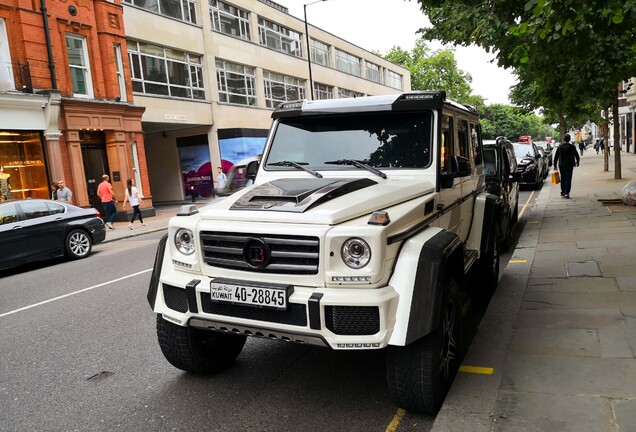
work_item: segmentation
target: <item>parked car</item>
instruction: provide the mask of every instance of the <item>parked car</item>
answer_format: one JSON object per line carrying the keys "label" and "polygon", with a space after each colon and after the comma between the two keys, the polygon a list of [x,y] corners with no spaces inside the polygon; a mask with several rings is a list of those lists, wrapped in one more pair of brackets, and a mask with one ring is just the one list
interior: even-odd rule
{"label": "parked car", "polygon": [[104,223],[95,209],[85,209],[72,205],[41,199],[27,199],[0,203],[0,266],[0,270],[29,262],[48,259],[63,255],[73,259],[85,258],[91,253],[92,245],[102,242],[105,238],[105,230]]}
{"label": "parked car", "polygon": [[543,174],[544,170],[543,166],[544,162],[542,157],[539,153],[535,144],[525,142],[513,143],[514,150],[517,161],[517,172],[521,174],[519,181],[520,184],[527,184],[536,189],[539,189],[544,179]]}
{"label": "parked car", "polygon": [[537,145],[537,149],[543,161],[542,162],[542,175],[543,179],[547,178],[547,177],[549,173],[549,161],[548,156],[545,150]]}
{"label": "parked car", "polygon": [[548,164],[548,168],[552,167],[553,161],[553,153],[552,155],[553,147],[550,141],[538,141],[534,143],[538,148],[542,148],[545,152],[547,156]]}
{"label": "parked car", "polygon": [[500,198],[502,210],[500,214],[499,225],[500,230],[499,237],[502,251],[508,250],[512,240],[512,233],[518,218],[519,187],[518,182],[520,175],[517,171],[517,162],[513,145],[506,137],[499,137],[495,140],[484,140],[483,144],[484,152],[484,166],[486,182],[486,191]]}

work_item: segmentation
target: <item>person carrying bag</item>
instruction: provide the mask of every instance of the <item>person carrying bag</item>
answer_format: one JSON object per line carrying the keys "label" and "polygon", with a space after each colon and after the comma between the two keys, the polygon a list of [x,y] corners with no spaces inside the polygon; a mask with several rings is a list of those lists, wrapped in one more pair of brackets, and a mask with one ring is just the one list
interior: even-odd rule
{"label": "person carrying bag", "polygon": [[560,175],[561,195],[563,198],[570,199],[570,194],[574,166],[579,166],[580,161],[580,157],[576,148],[573,144],[570,143],[571,138],[569,134],[566,134],[563,139],[564,142],[558,146],[555,156],[554,163],[555,168]]}

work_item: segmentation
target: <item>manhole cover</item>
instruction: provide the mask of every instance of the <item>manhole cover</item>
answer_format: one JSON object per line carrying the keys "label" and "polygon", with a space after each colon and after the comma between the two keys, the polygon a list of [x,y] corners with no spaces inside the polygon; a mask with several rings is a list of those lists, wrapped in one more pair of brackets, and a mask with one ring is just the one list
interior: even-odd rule
{"label": "manhole cover", "polygon": [[566,262],[567,274],[568,277],[601,277],[603,276],[600,269],[598,262],[594,261],[586,261],[582,262]]}

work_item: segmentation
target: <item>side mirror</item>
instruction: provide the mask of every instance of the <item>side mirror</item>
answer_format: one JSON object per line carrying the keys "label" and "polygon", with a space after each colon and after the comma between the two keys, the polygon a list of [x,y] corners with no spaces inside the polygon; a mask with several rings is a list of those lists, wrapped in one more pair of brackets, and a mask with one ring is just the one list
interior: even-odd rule
{"label": "side mirror", "polygon": [[259,161],[253,161],[249,162],[246,168],[246,173],[245,175],[247,179],[252,181],[253,182],[255,181],[256,177],[259,167]]}

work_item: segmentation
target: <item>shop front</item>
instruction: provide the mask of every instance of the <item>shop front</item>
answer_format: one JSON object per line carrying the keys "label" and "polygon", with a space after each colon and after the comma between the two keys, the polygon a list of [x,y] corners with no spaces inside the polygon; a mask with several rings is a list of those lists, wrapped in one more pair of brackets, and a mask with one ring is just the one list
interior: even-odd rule
{"label": "shop front", "polygon": [[0,201],[33,198],[50,198],[50,191],[47,176],[42,136],[41,132],[12,130],[2,130],[0,134]]}

